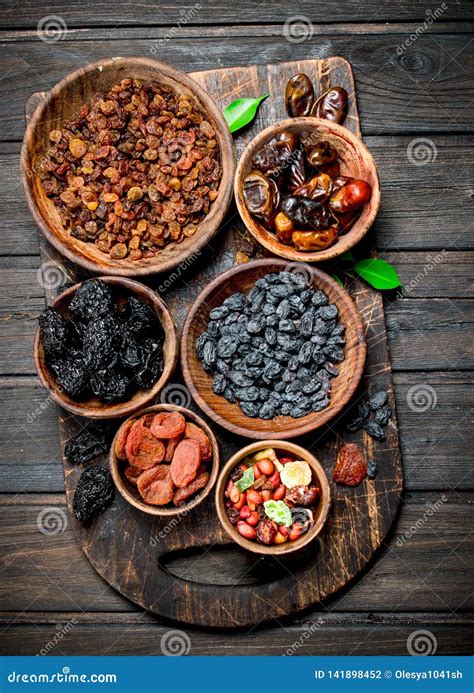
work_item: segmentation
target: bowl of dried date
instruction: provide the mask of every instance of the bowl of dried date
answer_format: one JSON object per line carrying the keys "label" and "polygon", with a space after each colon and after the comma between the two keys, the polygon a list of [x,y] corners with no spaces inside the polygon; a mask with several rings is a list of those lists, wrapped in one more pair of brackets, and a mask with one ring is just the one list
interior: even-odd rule
{"label": "bowl of dried date", "polygon": [[184,325],[181,346],[181,365],[187,387],[199,407],[217,423],[235,434],[257,439],[287,439],[308,433],[327,423],[336,416],[350,400],[360,380],[365,363],[366,345],[361,318],[349,294],[329,275],[309,265],[274,259],[265,259],[242,265],[220,275],[203,290],[190,309]]}
{"label": "bowl of dried date", "polygon": [[242,449],[231,458],[220,473],[216,488],[216,505],[221,524],[234,541],[244,548],[255,553],[280,556],[298,551],[311,542],[320,532],[327,518],[330,506],[330,487],[324,470],[318,460],[305,449],[290,442],[268,440],[251,444]]}
{"label": "bowl of dried date", "polygon": [[58,404],[74,414],[92,418],[115,418],[127,416],[150,403],[168,382],[177,362],[178,348],[175,326],[167,306],[150,288],[130,279],[108,276],[87,280],[64,291],[40,314],[34,342],[34,356],[37,371],[41,381]]}
{"label": "bowl of dried date", "polygon": [[234,182],[234,192],[239,213],[248,230],[259,243],[276,255],[292,260],[310,262],[329,260],[347,251],[362,239],[373,223],[380,205],[380,189],[376,165],[370,153],[361,140],[340,124],[320,118],[307,116],[288,119],[266,128],[249,143],[238,164]]}
{"label": "bowl of dried date", "polygon": [[21,177],[28,204],[36,222],[47,239],[66,257],[89,270],[101,274],[136,276],[168,271],[190,257],[206,244],[218,230],[232,199],[232,181],[235,166],[232,137],[220,110],[209,94],[189,76],[164,63],[144,58],[112,58],[88,65],[70,74],[46,94],[34,113],[26,131],[21,154]]}
{"label": "bowl of dried date", "polygon": [[145,513],[157,516],[171,516],[190,511],[205,499],[216,482],[219,466],[219,450],[215,436],[207,424],[197,415],[191,411],[175,405],[156,405],[141,411],[125,421],[115,435],[110,452],[110,467],[113,480],[121,495],[131,504]]}

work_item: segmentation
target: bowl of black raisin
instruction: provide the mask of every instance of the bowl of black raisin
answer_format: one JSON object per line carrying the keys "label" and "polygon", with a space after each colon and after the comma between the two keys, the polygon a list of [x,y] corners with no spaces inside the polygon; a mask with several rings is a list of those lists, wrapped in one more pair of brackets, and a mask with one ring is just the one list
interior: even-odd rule
{"label": "bowl of black raisin", "polygon": [[57,297],[40,315],[34,343],[35,364],[41,381],[58,404],[72,413],[91,418],[115,418],[127,416],[150,403],[167,383],[175,367],[177,359],[177,341],[174,323],[166,304],[149,288],[133,280],[116,277],[103,277],[84,281],[69,288]]}
{"label": "bowl of black raisin", "polygon": [[181,347],[181,363],[186,385],[199,407],[217,423],[235,434],[257,439],[286,439],[306,434],[329,422],[338,415],[354,394],[363,372],[366,350],[364,331],[360,316],[348,292],[327,274],[309,265],[274,259],[265,259],[239,266],[219,276],[198,297],[189,312],[184,326]]}

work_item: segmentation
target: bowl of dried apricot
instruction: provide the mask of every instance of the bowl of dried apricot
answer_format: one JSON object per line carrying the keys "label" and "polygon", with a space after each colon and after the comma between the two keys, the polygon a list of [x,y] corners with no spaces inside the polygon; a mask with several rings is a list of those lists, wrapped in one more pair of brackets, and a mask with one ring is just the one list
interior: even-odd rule
{"label": "bowl of dried apricot", "polygon": [[216,507],[221,524],[232,539],[244,548],[255,553],[280,556],[298,551],[315,539],[324,525],[328,515],[330,504],[330,487],[324,470],[316,457],[303,448],[291,442],[271,440],[254,443],[243,448],[230,459],[221,472],[216,487]]}
{"label": "bowl of dried apricot", "polygon": [[232,136],[220,110],[209,94],[189,76],[164,63],[144,58],[115,58],[88,65],[70,74],[47,93],[33,115],[26,131],[21,154],[21,177],[28,204],[36,222],[47,239],[65,256],[90,271],[126,276],[140,276],[170,270],[202,248],[216,233],[231,202],[234,161]]}
{"label": "bowl of dried apricot", "polygon": [[143,410],[126,420],[117,431],[110,450],[110,468],[115,485],[120,493],[131,505],[148,514],[156,516],[172,516],[187,512],[202,502],[209,494],[217,479],[219,464],[219,452],[217,440],[209,427],[196,413],[176,405],[156,405]]}

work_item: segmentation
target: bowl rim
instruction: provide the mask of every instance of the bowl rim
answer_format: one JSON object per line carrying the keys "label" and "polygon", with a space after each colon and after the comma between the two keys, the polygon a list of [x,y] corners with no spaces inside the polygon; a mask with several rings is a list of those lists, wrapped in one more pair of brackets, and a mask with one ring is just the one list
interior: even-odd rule
{"label": "bowl rim", "polygon": [[[133,56],[129,58],[118,57],[105,58],[76,69],[66,75],[51,89],[45,93],[45,97],[35,110],[26,128],[20,152],[20,179],[27,204],[35,222],[44,236],[59,253],[77,265],[95,273],[127,277],[142,277],[170,271],[190,258],[206,246],[220,229],[232,201],[233,193],[233,181],[236,166],[234,141],[222,113],[214,99],[205,89],[186,73],[165,62],[153,59]],[[224,183],[221,198],[215,212],[215,218],[210,228],[199,237],[199,242],[167,261],[142,267],[137,263],[137,267],[122,269],[118,266],[108,267],[84,256],[79,255],[57,236],[44,221],[29,184],[28,166],[30,143],[35,141],[36,130],[44,115],[45,111],[53,99],[61,94],[62,90],[84,75],[99,70],[103,71],[109,67],[119,65],[120,61],[131,68],[139,64],[155,68],[169,78],[181,84],[194,93],[204,110],[211,114],[219,128],[219,144],[221,151],[222,176],[220,186]]]}
{"label": "bowl rim", "polygon": [[[249,233],[264,247],[276,255],[293,261],[314,262],[321,262],[335,258],[351,249],[367,234],[374,222],[379,210],[381,197],[380,184],[377,165],[371,153],[360,137],[359,137],[343,126],[334,122],[311,116],[284,119],[268,126],[254,137],[245,148],[238,161],[234,177],[234,195],[237,208],[241,219]],[[376,185],[372,187],[371,210],[369,215],[363,226],[357,228],[359,219],[348,232],[340,237],[342,244],[336,243],[324,250],[311,252],[301,251],[281,243],[274,238],[266,238],[268,233],[249,213],[243,199],[242,190],[243,173],[255,151],[265,143],[268,138],[289,127],[296,129],[324,127],[333,133],[337,138],[348,141],[369,161],[369,166],[373,169]]]}
{"label": "bowl rim", "polygon": [[45,374],[48,367],[45,362],[43,348],[41,344],[39,324],[36,326],[34,338],[33,351],[36,370],[42,385],[46,388],[57,404],[73,414],[95,419],[109,419],[129,416],[152,400],[165,386],[169,380],[177,364],[179,347],[176,328],[175,324],[169,309],[163,299],[145,285],[129,278],[106,275],[102,276],[89,278],[75,284],[56,296],[48,307],[57,309],[58,304],[64,300],[69,300],[83,283],[92,279],[99,279],[104,282],[127,290],[131,294],[136,295],[137,288],[147,296],[153,306],[165,333],[165,338],[169,337],[170,352],[160,377],[149,390],[145,390],[135,404],[131,404],[130,400],[110,405],[104,404],[96,406],[83,402],[67,401],[58,387],[52,388]]}
{"label": "bowl rim", "polygon": [[257,440],[261,440],[269,438],[283,440],[300,436],[316,430],[336,417],[347,404],[356,390],[363,374],[366,357],[366,341],[361,317],[358,310],[348,292],[326,273],[318,268],[308,265],[307,269],[316,277],[331,287],[344,302],[350,306],[352,323],[358,338],[354,348],[357,349],[357,357],[353,369],[354,376],[350,385],[346,388],[340,401],[333,411],[328,415],[328,408],[319,412],[315,412],[314,423],[297,424],[289,430],[281,431],[276,430],[260,432],[231,422],[211,407],[205,400],[192,377],[188,359],[188,353],[190,334],[196,316],[209,295],[220,285],[226,283],[229,278],[257,267],[267,268],[276,265],[283,270],[291,264],[280,258],[266,258],[234,267],[219,275],[204,288],[198,295],[188,311],[182,332],[180,353],[181,368],[186,385],[194,400],[201,410],[215,422],[232,433]]}
{"label": "bowl rim", "polygon": [[[173,517],[187,514],[201,503],[209,494],[213,488],[218,478],[220,457],[217,438],[203,418],[191,410],[182,406],[170,404],[157,404],[145,408],[134,413],[123,421],[119,427],[112,441],[109,452],[109,462],[110,470],[115,486],[121,495],[129,504],[146,514],[158,517]],[[203,428],[210,440],[213,454],[209,481],[192,500],[180,507],[170,508],[148,504],[144,501],[134,497],[127,487],[122,477],[119,467],[121,463],[117,458],[114,452],[116,439],[120,430],[129,420],[138,418],[150,412],[179,412]]]}
{"label": "bowl rim", "polygon": [[[300,550],[309,544],[319,535],[327,520],[331,503],[331,492],[327,474],[316,456],[301,446],[289,441],[267,439],[252,443],[242,448],[232,456],[220,471],[215,490],[215,496],[217,513],[222,526],[228,535],[243,548],[257,554],[278,556],[290,554]],[[299,539],[284,544],[267,546],[248,540],[241,536],[230,522],[225,511],[224,490],[231,470],[246,456],[268,447],[286,450],[308,462],[316,475],[321,489],[321,497],[319,502],[322,506],[321,514],[313,527]]]}

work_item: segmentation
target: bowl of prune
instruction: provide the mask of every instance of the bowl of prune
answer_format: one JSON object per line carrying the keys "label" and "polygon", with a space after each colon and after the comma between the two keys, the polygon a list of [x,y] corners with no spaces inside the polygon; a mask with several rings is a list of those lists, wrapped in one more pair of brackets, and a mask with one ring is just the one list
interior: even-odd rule
{"label": "bowl of prune", "polygon": [[305,434],[322,426],[338,415],[353,395],[363,372],[366,350],[364,332],[360,316],[349,294],[329,275],[310,265],[277,259],[265,259],[239,266],[220,275],[201,292],[190,309],[184,325],[181,346],[181,362],[184,379],[192,396],[200,408],[217,423],[235,434],[256,439],[286,439]]}
{"label": "bowl of prune", "polygon": [[110,467],[113,480],[120,493],[131,505],[148,514],[158,516],[171,516],[189,512],[206,498],[216,482],[219,466],[219,451],[216,437],[203,419],[193,412],[178,405],[156,405],[140,411],[126,420],[117,431],[110,450]]}
{"label": "bowl of prune", "polygon": [[133,280],[116,277],[103,277],[86,280],[69,288],[58,296],[39,316],[34,345],[35,364],[41,381],[58,404],[72,413],[91,418],[116,418],[129,415],[151,402],[167,383],[176,365],[178,349],[175,325],[168,309],[162,299],[149,288]]}
{"label": "bowl of prune", "polygon": [[327,518],[330,506],[330,487],[324,470],[316,457],[300,446],[284,441],[266,440],[246,446],[231,458],[220,473],[216,488],[216,507],[221,524],[232,539],[245,549],[259,554],[282,556],[299,551],[313,541],[320,532]]}
{"label": "bowl of prune", "polygon": [[380,202],[380,190],[376,165],[370,153],[360,139],[338,123],[314,117],[308,116],[288,119],[266,128],[249,143],[238,164],[234,182],[234,192],[239,213],[250,233],[266,248],[276,255],[298,261],[313,262],[331,259],[349,250],[367,233],[377,214]]}
{"label": "bowl of prune", "polygon": [[109,58],[80,68],[67,76],[47,93],[32,116],[25,135],[21,155],[21,177],[28,205],[40,230],[62,255],[93,273],[126,276],[143,276],[172,269],[204,247],[219,229],[232,199],[232,185],[235,163],[232,138],[220,109],[206,90],[186,74],[164,63],[148,58]]}

